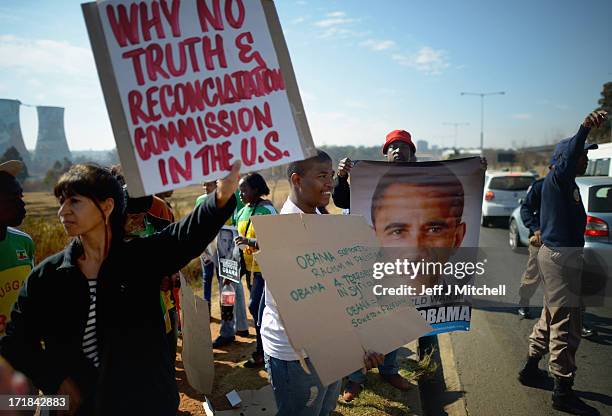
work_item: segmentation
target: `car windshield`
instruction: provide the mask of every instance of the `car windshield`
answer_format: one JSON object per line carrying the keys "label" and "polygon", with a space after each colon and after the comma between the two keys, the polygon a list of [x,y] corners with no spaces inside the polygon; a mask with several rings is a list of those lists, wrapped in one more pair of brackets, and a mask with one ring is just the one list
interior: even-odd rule
{"label": "car windshield", "polygon": [[505,176],[501,177],[496,177],[492,178],[488,188],[492,190],[515,191],[522,191],[526,190],[532,183],[535,179],[535,177],[529,176]]}
{"label": "car windshield", "polygon": [[602,185],[600,186],[595,186],[590,188],[589,195],[589,211],[592,212],[607,213],[612,212],[612,185]]}

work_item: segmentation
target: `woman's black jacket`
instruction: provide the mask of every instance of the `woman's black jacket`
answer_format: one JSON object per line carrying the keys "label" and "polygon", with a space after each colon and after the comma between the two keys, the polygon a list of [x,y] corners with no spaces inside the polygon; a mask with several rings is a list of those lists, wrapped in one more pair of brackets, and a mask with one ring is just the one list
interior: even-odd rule
{"label": "woman's black jacket", "polygon": [[83,249],[75,242],[69,244],[64,251],[49,257],[34,268],[23,287],[11,313],[11,320],[7,327],[6,335],[0,342],[0,352],[14,368],[22,372],[46,394],[55,394],[63,380],[69,377],[77,383],[84,401],[79,415],[121,415],[126,414],[175,415],[179,404],[179,397],[164,330],[160,299],[160,282],[162,277],[174,273],[200,254],[213,239],[234,210],[237,202],[234,195],[223,208],[217,209],[214,197],[209,198],[179,222],[171,224],[160,232],[148,237],[112,243],[108,256],[99,270],[96,306],[96,319],[100,364],[97,369],[85,356],[82,349],[82,340],[89,309],[89,292],[87,280],[75,264]]}

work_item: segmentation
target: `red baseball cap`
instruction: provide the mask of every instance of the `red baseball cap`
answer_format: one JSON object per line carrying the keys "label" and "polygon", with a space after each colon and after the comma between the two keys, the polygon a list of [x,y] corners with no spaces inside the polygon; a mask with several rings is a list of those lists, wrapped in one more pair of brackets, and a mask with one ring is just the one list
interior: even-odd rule
{"label": "red baseball cap", "polygon": [[411,148],[414,154],[416,152],[416,148],[412,140],[410,133],[404,130],[394,130],[387,134],[385,143],[382,150],[383,155],[386,155],[388,147],[391,143],[398,141],[402,141],[408,144]]}

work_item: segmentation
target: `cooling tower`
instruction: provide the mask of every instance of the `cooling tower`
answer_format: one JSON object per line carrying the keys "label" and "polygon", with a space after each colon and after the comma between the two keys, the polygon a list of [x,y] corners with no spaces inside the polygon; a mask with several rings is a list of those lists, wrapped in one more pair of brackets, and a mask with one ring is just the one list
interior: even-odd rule
{"label": "cooling tower", "polygon": [[67,142],[64,129],[64,108],[59,107],[37,106],[38,122],[38,133],[36,146],[34,156],[34,160],[37,168],[45,171],[51,167],[56,161],[62,161],[66,158],[71,159],[71,155]]}
{"label": "cooling tower", "polygon": [[0,156],[4,154],[8,148],[15,147],[19,153],[29,170],[31,167],[31,161],[29,153],[26,149],[21,130],[19,112],[21,103],[17,100],[5,99],[0,99]]}

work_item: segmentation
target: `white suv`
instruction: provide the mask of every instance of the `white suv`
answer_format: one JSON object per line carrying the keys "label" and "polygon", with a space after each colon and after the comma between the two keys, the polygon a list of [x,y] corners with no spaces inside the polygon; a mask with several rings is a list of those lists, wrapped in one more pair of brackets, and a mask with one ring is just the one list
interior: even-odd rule
{"label": "white suv", "polygon": [[481,224],[488,227],[492,222],[507,224],[509,218],[513,211],[519,204],[519,199],[525,198],[527,190],[536,178],[535,174],[528,172],[487,172],[485,179],[483,198]]}

